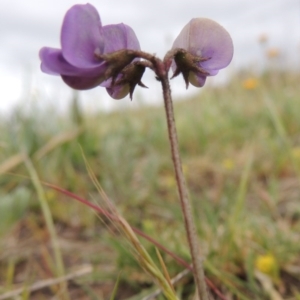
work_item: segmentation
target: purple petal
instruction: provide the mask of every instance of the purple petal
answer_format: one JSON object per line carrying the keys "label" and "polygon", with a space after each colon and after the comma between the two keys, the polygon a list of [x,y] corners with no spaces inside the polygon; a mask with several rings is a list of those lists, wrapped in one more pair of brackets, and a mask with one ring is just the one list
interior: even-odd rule
{"label": "purple petal", "polygon": [[99,85],[104,79],[104,77],[81,77],[67,76],[63,75],[61,76],[64,82],[72,88],[75,89],[80,90],[84,90],[91,89]]}
{"label": "purple petal", "polygon": [[55,75],[79,76],[96,77],[94,76],[101,77],[107,68],[104,62],[98,66],[94,68],[88,69],[75,67],[67,62],[62,55],[62,51],[59,49],[45,47],[40,50],[39,55],[42,62],[41,67],[42,71],[48,74]]}
{"label": "purple petal", "polygon": [[172,48],[183,48],[195,55],[205,58],[210,58],[209,60],[201,63],[202,67],[209,70],[218,70],[224,68],[231,62],[233,55],[233,45],[232,40],[228,32],[220,25],[214,21],[204,18],[195,18],[190,21],[182,30],[179,35],[175,40]]}
{"label": "purple petal", "polygon": [[107,64],[103,63],[93,68],[88,69],[82,68],[78,68],[71,65],[65,60],[60,49],[57,49],[45,47],[40,50],[39,56],[42,62],[41,67],[42,71],[48,74],[55,75],[79,76],[90,77],[101,77],[104,73],[107,68]]}
{"label": "purple petal", "polygon": [[[112,79],[111,78],[105,81],[100,84],[101,87],[105,87],[108,93],[112,98],[117,100],[121,99],[125,97],[129,94],[130,90],[130,88],[129,84],[123,84],[117,85],[117,84],[112,87],[111,88],[112,83]],[[115,81],[117,82],[121,77],[121,75],[119,75],[116,79]]]}
{"label": "purple petal", "polygon": [[65,16],[62,27],[61,36],[62,53],[65,59],[71,64],[80,68],[86,68],[96,66],[99,62],[95,56],[95,51],[102,53],[104,45],[103,39],[100,33],[101,27],[101,22],[100,17],[96,9],[90,4],[84,5],[76,5],[69,9]]}
{"label": "purple petal", "polygon": [[56,75],[64,74],[65,75],[71,75],[75,76],[82,75],[82,70],[71,65],[65,60],[60,49],[57,49],[45,47],[40,50],[39,55],[42,62],[41,67],[42,71],[49,74]]}
{"label": "purple petal", "polygon": [[130,90],[129,84],[124,84],[120,85],[117,85],[113,87],[109,88],[106,88],[106,89],[108,93],[113,99],[118,100],[119,100],[125,97],[129,94]]}
{"label": "purple petal", "polygon": [[122,49],[139,50],[140,50],[140,45],[138,40],[132,28],[126,25],[127,24],[119,23],[121,24],[107,25],[102,27],[102,32],[104,39],[105,46],[104,47],[103,53],[109,53],[117,51]]}
{"label": "purple petal", "polygon": [[206,72],[207,70],[209,72],[209,76],[214,76],[218,74],[219,70],[210,70],[206,68]]}
{"label": "purple petal", "polygon": [[[112,80],[110,77],[109,79],[104,81],[99,85],[102,87],[109,88],[112,84]],[[120,75],[119,75],[116,80],[117,81],[120,77]]]}
{"label": "purple petal", "polygon": [[206,81],[206,78],[208,77],[201,75],[196,75],[195,73],[191,72],[190,71],[189,77],[189,81],[193,86],[198,87],[203,87]]}

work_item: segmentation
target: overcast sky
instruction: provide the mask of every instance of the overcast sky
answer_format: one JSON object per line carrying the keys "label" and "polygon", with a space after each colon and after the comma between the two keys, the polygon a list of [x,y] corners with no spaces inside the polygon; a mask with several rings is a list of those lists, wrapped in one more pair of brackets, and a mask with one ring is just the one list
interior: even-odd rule
{"label": "overcast sky", "polygon": [[[261,64],[262,54],[257,38],[262,34],[268,34],[270,47],[276,47],[281,49],[290,62],[299,63],[300,43],[300,0],[294,0],[151,0],[93,0],[88,2],[92,4],[99,10],[103,25],[122,22],[131,26],[135,31],[143,50],[162,57],[170,48],[174,39],[178,34],[183,26],[193,17],[207,17],[213,19],[223,25],[231,33],[235,47],[235,54],[230,71],[221,71],[220,78],[235,68],[256,64]],[[66,11],[73,5],[79,3],[86,3],[67,0],[0,0],[0,84],[1,88],[0,111],[4,111],[19,99],[29,85],[35,89],[51,98],[56,93],[60,93],[60,97],[67,96],[71,93],[63,84],[59,77],[52,77],[39,71],[38,51],[42,46],[60,47],[59,42],[61,24]],[[159,85],[151,80],[152,76],[148,71],[143,81],[151,88],[145,93],[138,88],[138,93],[144,98],[157,98]],[[83,98],[90,97],[96,97],[101,98],[103,102],[112,103],[103,90],[98,87],[96,91],[84,92]],[[181,96],[184,91],[184,85],[181,78],[173,81],[173,90]]]}

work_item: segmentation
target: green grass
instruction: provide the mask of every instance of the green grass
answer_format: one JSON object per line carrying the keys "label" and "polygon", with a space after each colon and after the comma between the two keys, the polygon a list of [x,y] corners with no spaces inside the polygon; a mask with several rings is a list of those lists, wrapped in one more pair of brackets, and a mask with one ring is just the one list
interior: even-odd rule
{"label": "green grass", "polygon": [[[258,77],[258,86],[251,90],[243,88],[242,80],[253,75],[245,73],[236,75],[225,87],[205,87],[201,93],[192,99],[183,99],[175,104],[176,119],[184,169],[193,203],[200,239],[205,250],[207,277],[230,299],[269,299],[274,291],[284,299],[299,299],[300,273],[300,117],[300,95],[299,74],[275,71],[269,71]],[[140,228],[171,250],[189,261],[189,257],[172,167],[163,108],[146,107],[141,109],[83,115],[78,118],[57,115],[54,111],[36,111],[28,115],[19,110],[9,119],[1,118],[0,163],[0,204],[0,295],[21,285],[28,286],[39,280],[54,277],[51,241],[36,192],[20,155],[24,151],[28,154],[41,181],[50,182],[88,199],[99,202],[99,195],[88,174],[82,155],[81,148],[104,190],[130,224]],[[122,270],[115,299],[126,299],[155,287],[149,276],[144,274],[122,238],[107,221],[103,224],[94,212],[80,204],[45,187],[44,191],[54,220],[67,274],[86,263],[94,265],[94,272],[68,283],[70,299],[110,299],[120,270]],[[192,277],[188,277],[176,286],[180,299],[188,299],[193,292]],[[50,295],[59,293],[58,286],[32,293],[30,299],[50,299]],[[161,252],[171,277],[183,269],[170,257]],[[154,246],[148,242],[142,241],[154,260],[158,261]],[[264,270],[260,262],[271,256],[273,260],[269,269]],[[266,289],[266,281],[271,283],[272,291]],[[259,270],[267,275],[265,279],[258,275]],[[23,299],[29,299],[24,292]],[[8,171],[22,176],[11,175]]]}

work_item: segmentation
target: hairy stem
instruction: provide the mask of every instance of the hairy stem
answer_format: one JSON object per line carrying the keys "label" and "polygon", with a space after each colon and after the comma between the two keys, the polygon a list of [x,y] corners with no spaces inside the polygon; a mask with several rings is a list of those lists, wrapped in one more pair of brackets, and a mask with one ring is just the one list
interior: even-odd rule
{"label": "hairy stem", "polygon": [[166,73],[164,77],[160,77],[162,85],[167,122],[170,143],[173,163],[175,171],[177,185],[180,198],[181,206],[184,218],[188,241],[192,258],[195,282],[197,287],[200,300],[209,300],[205,282],[204,270],[202,261],[202,257],[198,240],[195,223],[193,218],[192,207],[188,197],[188,193],[182,169],[176,127],[175,123],[174,112],[169,81]]}
{"label": "hairy stem", "polygon": [[195,282],[200,300],[209,300],[205,280],[204,269],[202,261],[202,255],[200,251],[200,246],[198,240],[195,223],[193,218],[192,207],[188,196],[188,192],[183,174],[176,128],[174,114],[171,92],[168,76],[168,71],[171,66],[173,56],[175,52],[171,51],[168,52],[163,61],[158,58],[154,55],[149,54],[142,51],[133,51],[137,57],[139,57],[151,62],[151,68],[156,74],[156,78],[160,81],[162,85],[168,131],[173,164],[176,178],[177,186],[180,198],[181,208],[183,213],[186,231],[193,264],[193,270]]}

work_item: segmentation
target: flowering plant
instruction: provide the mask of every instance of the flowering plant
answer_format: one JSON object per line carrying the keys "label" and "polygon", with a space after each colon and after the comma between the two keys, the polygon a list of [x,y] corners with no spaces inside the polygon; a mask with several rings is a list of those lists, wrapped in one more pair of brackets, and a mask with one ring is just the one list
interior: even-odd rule
{"label": "flowering plant", "polygon": [[[99,14],[95,8],[89,4],[85,5],[76,5],[69,9],[65,16],[62,26],[61,37],[61,49],[45,47],[40,50],[41,68],[43,72],[54,75],[60,75],[65,83],[74,89],[83,90],[90,89],[100,85],[109,86],[106,80],[110,78],[114,80],[122,75],[121,71],[133,61],[135,57],[129,50],[140,50],[140,46],[137,38],[133,30],[127,25],[122,23],[118,24],[102,26]],[[109,92],[112,96],[116,94],[116,91],[109,89]]]}
{"label": "flowering plant", "polygon": [[[45,47],[40,50],[41,68],[43,72],[54,75],[60,75],[65,83],[75,89],[81,90],[90,89],[98,86],[105,87],[112,98],[117,99],[124,98],[128,93],[132,97],[136,85],[145,86],[141,81],[146,67],[154,71],[156,77],[162,85],[172,159],[176,176],[176,180],[192,259],[194,276],[200,300],[205,300],[209,299],[207,294],[202,260],[190,203],[181,164],[168,73],[171,67],[173,71],[172,78],[182,73],[187,88],[190,83],[198,88],[204,86],[207,77],[216,75],[220,69],[224,68],[231,62],[233,54],[233,44],[229,33],[219,24],[211,20],[203,18],[192,19],[182,30],[175,40],[171,49],[162,60],[153,55],[141,51],[139,42],[132,28],[123,23],[103,26],[97,11],[91,4],[72,6],[66,14],[63,22],[61,34],[61,49]],[[168,299],[174,299],[170,297],[166,294]]]}

